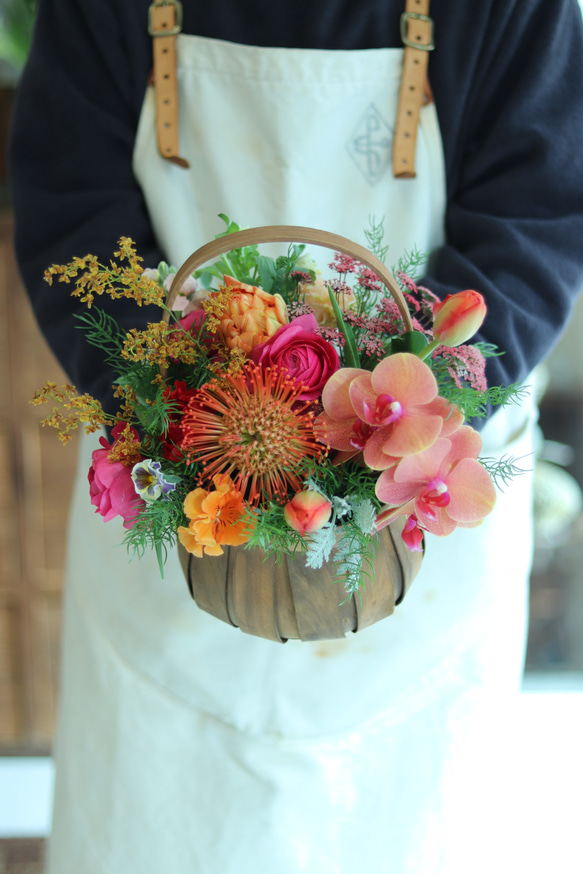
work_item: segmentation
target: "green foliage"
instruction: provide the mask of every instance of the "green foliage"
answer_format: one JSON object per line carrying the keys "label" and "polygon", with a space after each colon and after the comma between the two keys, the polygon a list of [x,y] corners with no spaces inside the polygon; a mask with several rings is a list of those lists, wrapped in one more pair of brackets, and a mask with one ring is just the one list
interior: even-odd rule
{"label": "green foliage", "polygon": [[74,315],[78,322],[77,329],[84,330],[87,342],[105,352],[104,361],[117,373],[125,373],[128,365],[120,356],[126,335],[118,326],[116,321],[107,313],[96,305],[89,310],[83,313],[78,313]]}
{"label": "green foliage", "polygon": [[186,494],[190,489],[190,485],[180,487],[166,496],[146,504],[134,524],[128,531],[123,542],[131,556],[140,559],[150,548],[156,553],[162,578],[164,574],[163,568],[169,552],[175,548],[177,541],[177,528],[189,524],[182,507]]}
{"label": "green foliage", "polygon": [[[215,279],[222,283],[225,274],[247,284],[259,286],[268,293],[281,295],[287,304],[298,298],[297,288],[298,282],[291,274],[299,268],[298,263],[305,251],[305,244],[290,244],[287,253],[276,258],[276,259],[260,254],[257,245],[248,246],[233,250],[223,255],[211,265],[206,266],[193,274],[202,282],[203,286],[209,288]],[[240,226],[223,214],[218,214],[226,226],[226,230],[217,235],[217,239],[241,230]],[[309,272],[314,279],[315,273],[302,267],[302,272]]]}
{"label": "green foliage", "polygon": [[364,534],[352,520],[348,520],[342,527],[341,533],[335,555],[337,581],[342,583],[347,596],[346,600],[365,586],[367,579],[371,581],[375,578],[373,565],[379,538],[372,538]]}
{"label": "green foliage", "polygon": [[513,384],[509,386],[491,386],[484,392],[477,391],[469,386],[458,387],[448,375],[439,374],[433,369],[438,380],[439,394],[459,407],[466,420],[485,418],[488,414],[490,406],[500,406],[512,404],[520,404],[528,395],[529,391],[527,387],[517,384]]}
{"label": "green foliage", "polygon": [[0,58],[8,63],[19,73],[23,67],[29,51],[33,28],[36,8],[35,0],[2,0],[0,7]]}
{"label": "green foliage", "polygon": [[411,251],[406,250],[399,259],[396,265],[392,267],[391,271],[395,276],[402,288],[402,290],[406,290],[406,287],[399,278],[399,274],[403,273],[414,282],[421,278],[423,269],[428,261],[428,255],[419,251],[415,246]]}
{"label": "green foliage", "polygon": [[400,335],[392,338],[390,344],[390,354],[394,354],[398,352],[409,352],[416,355],[421,352],[428,344],[427,336],[419,331],[415,331],[406,332]]}
{"label": "green foliage", "polygon": [[258,547],[265,551],[267,555],[273,556],[279,565],[284,555],[292,557],[298,552],[305,552],[307,548],[306,542],[298,532],[288,526],[285,520],[283,507],[273,502],[260,510],[253,511],[257,523],[253,529],[249,541],[245,544],[244,548]]}
{"label": "green foliage", "polygon": [[494,483],[500,490],[509,485],[516,476],[529,472],[532,468],[525,468],[518,463],[523,462],[526,456],[515,458],[514,456],[504,455],[501,459],[486,457],[480,457],[479,460],[488,473]]}
{"label": "green foliage", "polygon": [[345,339],[344,354],[344,358],[345,366],[358,368],[360,365],[360,359],[357,348],[357,345],[354,333],[351,327],[345,323],[341,309],[337,302],[333,290],[328,288],[329,297],[335,316],[338,329],[343,335]]}
{"label": "green foliage", "polygon": [[364,234],[366,241],[367,247],[380,261],[384,263],[389,247],[384,244],[384,217],[377,223],[374,216],[369,216],[369,228],[364,230]]}

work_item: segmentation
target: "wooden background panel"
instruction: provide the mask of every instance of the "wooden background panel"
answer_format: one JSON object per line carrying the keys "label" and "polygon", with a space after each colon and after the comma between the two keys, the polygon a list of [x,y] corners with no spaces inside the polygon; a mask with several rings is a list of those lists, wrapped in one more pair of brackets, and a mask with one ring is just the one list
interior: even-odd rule
{"label": "wooden background panel", "polygon": [[34,392],[49,378],[58,383],[65,382],[66,378],[47,346],[35,322],[19,278],[13,254],[11,217],[5,213],[0,219],[0,307],[4,317],[0,322],[0,751],[49,751],[53,738],[58,682],[58,660],[66,522],[76,462],[75,447],[62,447],[54,432],[40,428],[40,421],[49,410],[30,405]]}
{"label": "wooden background panel", "polygon": [[19,646],[19,636],[18,631],[20,625],[17,606],[6,597],[5,593],[0,593],[0,746],[4,748],[19,744],[24,733],[22,691],[22,665],[18,660]]}
{"label": "wooden background panel", "polygon": [[[12,423],[6,406],[0,407],[0,588],[15,587],[20,577],[21,570],[19,549],[15,547],[19,539],[19,530],[17,488],[13,455],[13,434]],[[0,369],[0,383],[2,372]]]}

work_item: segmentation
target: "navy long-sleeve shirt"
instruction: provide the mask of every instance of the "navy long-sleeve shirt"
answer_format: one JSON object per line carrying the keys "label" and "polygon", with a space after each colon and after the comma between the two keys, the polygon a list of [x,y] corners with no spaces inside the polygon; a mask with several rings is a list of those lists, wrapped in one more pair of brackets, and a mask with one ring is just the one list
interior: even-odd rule
{"label": "navy long-sleeve shirt", "polygon": [[[429,72],[444,144],[447,181],[446,244],[436,255],[424,283],[440,296],[470,287],[485,294],[489,310],[479,338],[497,344],[506,354],[488,362],[488,382],[505,385],[523,379],[551,348],[569,317],[575,296],[583,284],[583,30],[578,0],[432,0],[436,50],[430,55]],[[13,122],[10,158],[16,251],[22,275],[40,325],[59,360],[77,387],[105,400],[112,380],[97,352],[74,327],[75,303],[61,286],[50,288],[42,281],[45,267],[91,252],[108,261],[120,235],[132,236],[147,266],[165,258],[154,237],[144,200],[132,171],[132,154],[140,111],[152,63],[147,24],[149,0],[40,0],[32,50],[19,87]],[[184,1],[184,32],[247,44],[336,50],[400,46],[399,21],[405,0],[215,0],[211,3]],[[143,324],[150,315],[128,301],[101,301],[126,328]]]}

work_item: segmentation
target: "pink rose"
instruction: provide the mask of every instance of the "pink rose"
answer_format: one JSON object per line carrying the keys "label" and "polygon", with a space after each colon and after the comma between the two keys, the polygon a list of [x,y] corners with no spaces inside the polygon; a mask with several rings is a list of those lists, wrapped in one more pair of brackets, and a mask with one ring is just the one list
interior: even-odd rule
{"label": "pink rose", "polygon": [[324,386],[330,377],[340,366],[339,356],[333,346],[318,335],[318,324],[313,314],[301,316],[280,328],[270,339],[254,348],[251,352],[252,360],[265,366],[274,365],[287,369],[293,380],[304,385],[306,389],[298,396],[298,400],[310,401],[319,397]]}
{"label": "pink rose", "polygon": [[114,426],[112,433],[114,444],[109,444],[104,437],[100,437],[100,443],[103,448],[96,450],[92,453],[93,462],[88,474],[91,502],[96,508],[96,512],[103,516],[105,522],[119,515],[124,519],[123,526],[127,528],[131,528],[145,502],[137,496],[131,476],[132,466],[128,467],[120,462],[108,462],[108,456],[115,443],[117,437],[125,427],[123,424]]}

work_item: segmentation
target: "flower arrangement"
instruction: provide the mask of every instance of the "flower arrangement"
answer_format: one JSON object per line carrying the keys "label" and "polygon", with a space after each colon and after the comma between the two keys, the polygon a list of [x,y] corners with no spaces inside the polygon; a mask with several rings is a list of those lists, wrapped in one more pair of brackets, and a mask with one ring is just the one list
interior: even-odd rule
{"label": "flower arrangement", "polygon": [[[498,352],[486,344],[466,345],[484,319],[486,306],[478,291],[464,291],[441,300],[414,281],[424,259],[413,251],[394,270],[410,312],[409,325],[392,296],[368,266],[341,252],[330,262],[331,278],[322,277],[304,244],[290,244],[286,254],[273,258],[261,254],[257,245],[244,245],[197,271],[165,301],[176,272],[163,262],[157,269],[144,269],[131,240],[123,238],[109,266],[90,255],[47,269],[46,280],[73,284],[72,294],[88,306],[77,318],[90,343],[99,348],[114,373],[119,412],[109,415],[93,397],[49,382],[32,402],[59,401],[44,423],[55,427],[64,443],[82,423],[88,433],[106,426],[110,437],[101,436],[89,474],[90,501],[105,520],[121,516],[129,549],[141,556],[147,548],[155,549],[162,570],[168,551],[178,542],[196,557],[221,555],[225,547],[259,547],[277,559],[302,551],[309,567],[318,568],[331,559],[349,595],[364,583],[380,529],[404,515],[403,539],[410,550],[422,550],[426,532],[440,537],[480,523],[496,503],[494,481],[517,472],[512,460],[491,464],[480,458],[481,436],[465,421],[486,415],[487,405],[513,402],[521,390],[486,386],[485,358]],[[95,301],[102,294],[160,307],[162,320],[125,332]],[[369,251],[382,260],[386,255],[381,224],[372,223],[366,234]],[[227,235],[240,229],[224,217]]]}

